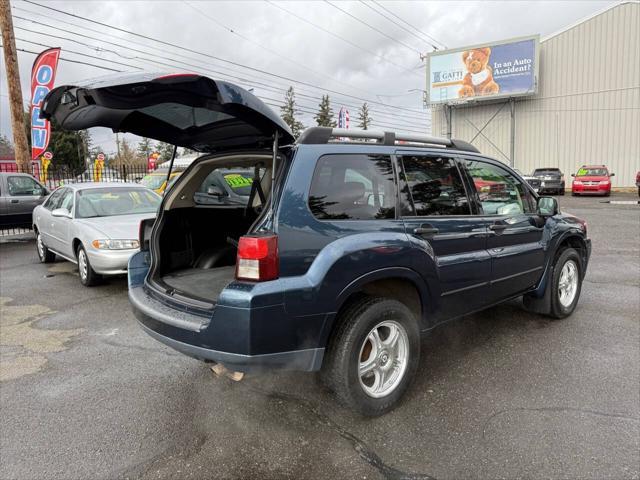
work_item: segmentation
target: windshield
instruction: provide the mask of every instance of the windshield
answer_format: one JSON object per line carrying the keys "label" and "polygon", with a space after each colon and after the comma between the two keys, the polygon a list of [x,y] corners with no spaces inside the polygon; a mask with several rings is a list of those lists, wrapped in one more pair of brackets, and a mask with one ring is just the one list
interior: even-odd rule
{"label": "windshield", "polygon": [[114,189],[104,188],[98,188],[77,191],[77,199],[76,218],[91,218],[134,214],[151,213],[156,213],[162,198],[150,190],[142,188],[118,188]]}
{"label": "windshield", "polygon": [[166,179],[166,174],[162,175],[163,174],[152,174],[144,176],[140,183],[144,186],[151,189],[158,189],[162,186]]}
{"label": "windshield", "polygon": [[576,176],[608,176],[608,172],[606,168],[583,168],[579,169]]}
{"label": "windshield", "polygon": [[533,174],[534,175],[556,175],[560,174],[560,173],[559,169],[536,169]]}
{"label": "windshield", "polygon": [[[254,176],[254,168],[217,168],[210,173],[203,182],[194,197],[195,203],[207,205],[216,204],[240,204],[245,205],[248,203]],[[265,172],[265,168],[259,168],[259,176],[262,180]]]}

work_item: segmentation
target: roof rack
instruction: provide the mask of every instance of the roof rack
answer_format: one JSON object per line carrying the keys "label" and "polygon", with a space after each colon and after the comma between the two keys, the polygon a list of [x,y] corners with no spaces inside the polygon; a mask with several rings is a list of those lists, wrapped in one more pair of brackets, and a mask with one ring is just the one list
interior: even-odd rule
{"label": "roof rack", "polygon": [[366,143],[367,140],[374,140],[377,144],[389,146],[409,146],[449,148],[464,151],[480,153],[476,147],[469,143],[462,140],[415,134],[400,133],[376,130],[369,130],[347,129],[324,127],[312,127],[306,129],[300,136],[297,141],[298,144],[317,144],[340,143]]}

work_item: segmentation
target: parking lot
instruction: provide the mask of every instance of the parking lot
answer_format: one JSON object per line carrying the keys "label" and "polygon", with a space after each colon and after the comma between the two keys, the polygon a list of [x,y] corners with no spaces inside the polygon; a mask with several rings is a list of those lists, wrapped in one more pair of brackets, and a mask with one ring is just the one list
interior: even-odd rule
{"label": "parking lot", "polygon": [[[33,239],[2,241],[0,259],[1,334],[0,339],[0,479],[70,478],[408,478],[640,478],[640,205],[604,203],[601,198],[558,197],[563,210],[586,219],[594,249],[577,310],[568,320],[556,321],[524,312],[516,302],[451,322],[424,338],[420,370],[401,406],[381,418],[364,419],[339,406],[309,373],[276,373],[247,376],[240,382],[215,377],[207,366],[175,352],[151,339],[139,329],[129,307],[124,277],[94,288],[83,288],[71,263],[39,264]],[[609,200],[636,201],[636,194],[614,194]]]}

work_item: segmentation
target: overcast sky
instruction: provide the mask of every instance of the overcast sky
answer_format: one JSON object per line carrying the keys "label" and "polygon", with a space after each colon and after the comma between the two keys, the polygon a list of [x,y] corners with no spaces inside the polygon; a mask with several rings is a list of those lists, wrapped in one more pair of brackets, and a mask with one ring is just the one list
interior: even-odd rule
{"label": "overcast sky", "polygon": [[[549,35],[614,3],[610,0],[600,1],[417,2],[379,0],[375,3],[354,1],[263,2],[259,1],[138,1],[34,0],[37,4],[20,0],[11,0],[18,48],[38,52],[49,46],[62,46],[62,59],[81,61],[121,71],[197,71],[216,78],[226,78],[254,91],[261,98],[271,104],[281,103],[285,89],[292,84],[297,91],[299,107],[315,112],[320,94],[330,93],[335,114],[345,104],[354,122],[361,100],[328,92],[323,89],[370,100],[374,123],[385,128],[429,132],[429,113],[422,107],[422,94],[426,81],[425,66],[418,55],[439,48],[453,48],[532,34]],[[60,61],[56,85],[111,73],[98,67]],[[11,135],[4,59],[0,59],[0,133]],[[24,100],[28,102],[30,68],[36,55],[19,52],[20,71]],[[93,140],[109,153],[115,149],[112,132],[105,129],[92,129]],[[172,47],[62,13],[66,12],[189,49]],[[302,112],[302,121],[307,127],[313,124],[312,113]],[[296,84],[293,79],[310,85]]]}

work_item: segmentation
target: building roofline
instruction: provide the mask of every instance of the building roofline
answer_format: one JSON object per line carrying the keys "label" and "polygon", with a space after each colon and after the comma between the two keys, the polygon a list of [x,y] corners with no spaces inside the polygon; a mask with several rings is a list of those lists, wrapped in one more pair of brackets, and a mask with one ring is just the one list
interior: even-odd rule
{"label": "building roofline", "polygon": [[541,38],[540,42],[542,43],[553,38],[574,28],[588,21],[613,9],[626,4],[640,4],[640,0],[623,0],[616,3],[613,3],[597,11],[592,14],[577,21],[565,27],[560,30]]}

